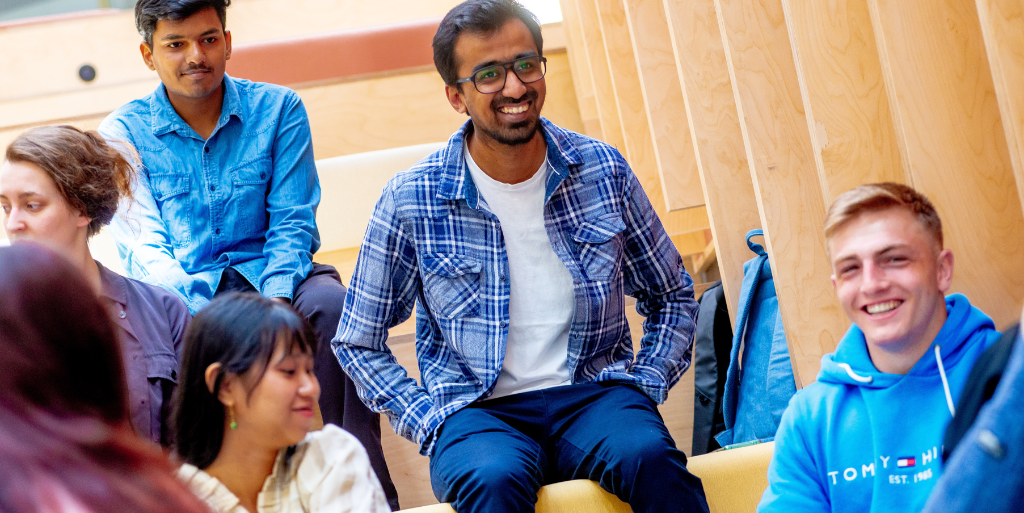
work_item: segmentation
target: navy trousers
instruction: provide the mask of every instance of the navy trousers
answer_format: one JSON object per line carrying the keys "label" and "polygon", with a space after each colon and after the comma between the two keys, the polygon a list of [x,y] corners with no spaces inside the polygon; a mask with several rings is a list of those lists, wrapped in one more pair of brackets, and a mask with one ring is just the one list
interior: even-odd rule
{"label": "navy trousers", "polygon": [[709,512],[701,481],[686,470],[686,455],[678,450],[652,400],[637,388],[622,383],[591,383],[558,387],[474,403],[448,417],[444,422],[430,461],[432,489],[439,502],[450,502],[458,513],[533,512],[538,489],[545,484],[575,479],[590,479],[628,504],[637,513],[670,512]]}
{"label": "navy trousers", "polygon": [[[356,437],[367,451],[372,467],[382,486],[390,506],[395,511],[399,510],[398,495],[385,461],[381,444],[380,415],[373,412],[359,400],[355,385],[342,369],[330,346],[330,342],[336,333],[345,299],[346,290],[334,266],[314,264],[313,269],[294,293],[293,306],[310,323],[318,339],[317,355],[314,361],[314,372],[321,386],[319,405],[324,423],[331,423],[341,427]],[[224,273],[216,294],[228,291],[256,292],[255,288],[239,273],[229,267]]]}

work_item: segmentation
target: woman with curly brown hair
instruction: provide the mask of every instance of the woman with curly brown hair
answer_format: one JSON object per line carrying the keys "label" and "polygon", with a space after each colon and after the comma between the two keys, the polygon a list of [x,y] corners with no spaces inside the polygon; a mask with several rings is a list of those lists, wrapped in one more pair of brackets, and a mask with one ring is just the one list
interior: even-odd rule
{"label": "woman with curly brown hair", "polygon": [[158,287],[118,275],[94,260],[89,248],[89,239],[110,222],[119,205],[130,203],[134,168],[124,156],[95,132],[85,132],[71,126],[51,126],[28,130],[6,148],[5,160],[0,168],[0,200],[5,228],[12,241],[33,240],[57,250],[81,272],[114,321],[121,345],[132,425],[142,437],[167,446],[166,421],[171,395],[176,385],[181,348],[190,315],[184,304],[173,294]]}

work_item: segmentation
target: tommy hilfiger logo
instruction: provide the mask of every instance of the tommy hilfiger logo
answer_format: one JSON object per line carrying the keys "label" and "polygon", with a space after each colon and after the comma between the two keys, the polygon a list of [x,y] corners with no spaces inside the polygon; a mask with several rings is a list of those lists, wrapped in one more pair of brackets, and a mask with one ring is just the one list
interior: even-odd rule
{"label": "tommy hilfiger logo", "polygon": [[[921,457],[913,456],[907,456],[897,457],[894,461],[888,456],[878,456],[876,461],[857,466],[853,466],[839,470],[827,472],[828,480],[832,485],[836,485],[841,481],[849,482],[866,478],[875,478],[876,470],[890,469],[882,475],[889,474],[889,482],[895,484],[904,484],[923,481],[933,477],[931,470],[924,470],[918,471],[918,467],[925,467],[938,461],[940,449],[936,446],[921,453]],[[894,463],[894,468],[889,468],[889,463]],[[880,462],[880,468],[875,464]],[[906,472],[897,472],[901,470],[906,470]]]}

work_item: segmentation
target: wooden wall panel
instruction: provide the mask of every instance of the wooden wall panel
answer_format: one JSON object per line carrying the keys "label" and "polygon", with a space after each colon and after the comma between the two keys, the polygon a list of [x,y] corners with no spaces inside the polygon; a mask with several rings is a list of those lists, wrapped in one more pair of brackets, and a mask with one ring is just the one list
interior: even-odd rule
{"label": "wooden wall panel", "polygon": [[743,274],[743,263],[754,256],[747,246],[744,237],[748,231],[761,226],[759,213],[745,151],[718,21],[713,0],[664,0],[692,133],[710,224],[731,318],[734,324]]}
{"label": "wooden wall panel", "polygon": [[825,208],[822,189],[817,171],[798,78],[781,0],[716,0],[716,9],[724,27],[723,40],[737,104],[748,162],[751,169],[780,307],[798,388],[814,381],[823,354],[832,351],[845,331],[847,322],[830,284],[831,267],[825,253],[822,229]]}
{"label": "wooden wall panel", "polygon": [[1008,147],[1019,193],[1024,204],[1024,2],[1017,0],[977,0],[976,4],[1003,124],[1003,128],[1008,140]]}
{"label": "wooden wall panel", "polygon": [[868,0],[882,61],[887,86],[897,120],[897,134],[915,187],[933,200],[943,221],[947,247],[953,250],[956,261],[952,291],[963,292],[1002,328],[1019,318],[1024,291],[1024,221],[1009,152],[975,2],[971,0]]}
{"label": "wooden wall panel", "polygon": [[681,85],[678,74],[663,0],[625,0],[626,18],[632,41],[649,128],[652,134],[657,166],[669,210],[685,209],[705,204]]}
{"label": "wooden wall panel", "polygon": [[566,6],[575,6],[580,20],[580,24],[583,28],[583,42],[590,66],[591,76],[595,89],[595,98],[604,141],[616,148],[628,159],[629,155],[626,145],[622,122],[617,108],[609,63],[604,49],[605,45],[596,5],[593,0],[566,0]]}
{"label": "wooden wall panel", "polygon": [[[108,14],[68,19],[47,23],[0,27],[0,70],[0,101],[94,89],[136,80],[151,80],[154,74],[143,64],[138,48],[142,38],[135,29],[132,11],[112,11]],[[341,30],[389,24],[442,16],[460,0],[320,0],[244,0],[234,2],[227,12],[227,24],[235,44],[284,38]],[[83,83],[77,76],[78,67],[88,62],[97,69],[97,78],[92,83]]]}
{"label": "wooden wall panel", "polygon": [[[297,89],[305,104],[309,114],[316,158],[322,158],[445,140],[468,119],[451,108],[444,94],[444,84],[435,70],[426,70],[418,73]],[[584,131],[576,100],[576,95],[566,53],[548,53],[547,94],[542,115],[558,125],[579,132]]]}
{"label": "wooden wall panel", "polygon": [[861,184],[886,181],[909,183],[909,179],[902,166],[867,3],[863,0],[839,0],[828,2],[797,0],[782,0],[791,32],[791,39],[805,92],[803,96],[816,164],[825,183],[825,205],[829,205],[834,197]]}
{"label": "wooden wall panel", "polygon": [[614,90],[614,102],[617,107],[622,124],[628,161],[658,213],[661,214],[669,210],[669,203],[662,186],[653,139],[643,98],[636,61],[634,57],[632,40],[627,23],[623,0],[595,0],[598,16]]}
{"label": "wooden wall panel", "polygon": [[566,47],[576,93],[584,134],[604,141],[598,110],[594,82],[584,41],[584,29],[580,23],[579,12],[576,6],[576,0],[564,0],[559,4],[563,15],[562,25],[568,43]]}
{"label": "wooden wall panel", "polygon": [[[443,82],[433,69],[414,73],[297,89],[305,104],[310,121],[316,159],[446,140],[467,118],[452,109],[444,96]],[[543,115],[556,124],[575,131],[584,131],[565,52],[548,53],[547,95]],[[103,108],[97,113],[65,118],[46,118],[40,123],[33,123],[0,130],[0,151],[14,138],[30,126],[66,123],[94,129],[111,110],[130,100],[131,96],[110,98],[96,103]],[[152,82],[143,90],[130,92],[139,97],[151,92],[158,85]],[[78,112],[70,107],[49,112]],[[11,106],[0,105],[0,116]],[[26,100],[23,104],[32,106],[39,100]],[[97,109],[91,108],[84,111],[90,113]]]}

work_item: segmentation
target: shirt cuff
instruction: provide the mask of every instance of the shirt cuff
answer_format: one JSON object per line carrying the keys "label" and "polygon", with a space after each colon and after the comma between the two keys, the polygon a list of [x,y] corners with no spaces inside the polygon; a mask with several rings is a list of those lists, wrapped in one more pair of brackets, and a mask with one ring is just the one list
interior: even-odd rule
{"label": "shirt cuff", "polygon": [[262,295],[269,298],[281,297],[286,298],[290,301],[293,299],[294,289],[293,281],[290,276],[283,276],[279,275],[270,278],[264,283],[261,292]]}

